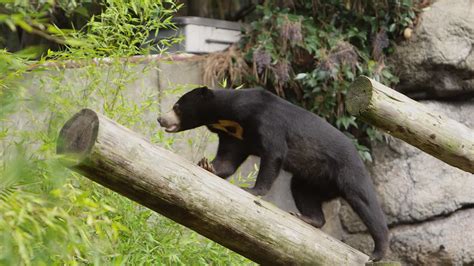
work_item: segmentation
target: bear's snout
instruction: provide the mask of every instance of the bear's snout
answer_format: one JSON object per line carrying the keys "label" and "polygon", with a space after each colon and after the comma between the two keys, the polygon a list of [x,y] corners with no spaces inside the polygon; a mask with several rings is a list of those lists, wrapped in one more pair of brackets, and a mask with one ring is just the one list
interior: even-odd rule
{"label": "bear's snout", "polygon": [[157,120],[161,127],[164,127],[166,132],[176,132],[179,130],[180,124],[180,120],[179,118],[173,110],[159,117],[158,118]]}

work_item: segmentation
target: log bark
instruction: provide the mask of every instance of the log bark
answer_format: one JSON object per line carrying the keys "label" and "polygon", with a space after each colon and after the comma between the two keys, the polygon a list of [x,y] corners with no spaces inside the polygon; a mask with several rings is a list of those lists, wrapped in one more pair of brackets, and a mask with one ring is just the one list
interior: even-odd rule
{"label": "log bark", "polygon": [[258,198],[189,162],[169,151],[153,145],[137,134],[107,118],[89,109],[84,109],[72,117],[62,128],[58,140],[57,153],[61,155],[64,164],[87,177],[193,230],[254,261],[262,264],[283,265],[362,265],[368,260],[368,256],[350,247],[303,222],[273,205]]}
{"label": "log bark", "polygon": [[351,86],[347,98],[346,104],[349,112],[353,115],[358,116],[367,122],[443,161],[451,165],[459,168],[467,172],[474,173],[474,131],[466,126],[443,115],[435,112],[415,101],[396,91],[391,89],[376,81],[364,76],[360,76]]}

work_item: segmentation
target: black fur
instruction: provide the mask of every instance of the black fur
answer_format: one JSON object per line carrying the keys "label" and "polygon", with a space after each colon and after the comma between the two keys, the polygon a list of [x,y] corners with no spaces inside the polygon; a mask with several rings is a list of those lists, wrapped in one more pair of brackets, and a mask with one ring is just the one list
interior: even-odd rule
{"label": "black fur", "polygon": [[[180,119],[180,131],[204,125],[219,135],[219,144],[216,157],[211,163],[214,171],[218,176],[225,178],[233,174],[249,155],[255,155],[261,158],[260,168],[254,188],[248,190],[255,195],[266,195],[282,168],[293,174],[291,189],[296,205],[302,216],[303,220],[317,227],[322,227],[326,221],[320,205],[324,202],[340,196],[346,200],[366,225],[375,242],[375,248],[372,256],[373,260],[380,260],[385,254],[388,247],[389,233],[384,214],[377,199],[373,184],[351,140],[324,120],[316,115],[292,104],[262,89],[220,90],[210,90],[204,87],[193,90],[180,98],[174,108]],[[239,139],[222,130],[211,127],[219,120],[231,120],[241,125],[243,129],[243,140]]]}

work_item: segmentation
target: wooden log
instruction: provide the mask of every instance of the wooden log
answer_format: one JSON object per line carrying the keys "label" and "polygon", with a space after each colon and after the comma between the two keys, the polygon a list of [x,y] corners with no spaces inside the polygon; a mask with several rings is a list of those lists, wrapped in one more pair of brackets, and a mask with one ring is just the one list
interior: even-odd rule
{"label": "wooden log", "polygon": [[346,104],[349,112],[353,115],[358,116],[367,122],[453,166],[457,167],[467,172],[474,173],[474,131],[466,126],[443,115],[434,111],[396,91],[391,89],[376,81],[365,76],[361,76],[354,81],[350,88],[347,98]]}
{"label": "wooden log", "polygon": [[350,247],[303,222],[291,215],[191,163],[171,152],[153,145],[137,134],[107,118],[89,109],[84,109],[72,117],[62,128],[58,140],[57,153],[62,155],[64,164],[87,177],[135,201],[178,222],[258,263],[277,265],[363,265],[368,260],[368,256]]}

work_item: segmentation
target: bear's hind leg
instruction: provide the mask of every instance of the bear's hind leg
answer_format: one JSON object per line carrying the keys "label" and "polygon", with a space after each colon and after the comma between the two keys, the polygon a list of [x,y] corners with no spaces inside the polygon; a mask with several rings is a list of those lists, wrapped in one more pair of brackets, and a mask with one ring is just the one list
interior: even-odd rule
{"label": "bear's hind leg", "polygon": [[326,223],[322,207],[323,199],[314,194],[317,193],[302,180],[294,176],[293,175],[291,183],[291,191],[297,208],[301,214],[293,214],[302,220],[307,223],[317,228],[321,228]]}
{"label": "bear's hind leg", "polygon": [[366,226],[374,241],[375,247],[371,259],[378,261],[383,258],[389,246],[389,232],[384,213],[378,201],[374,187],[368,175],[364,173],[362,173],[356,178],[353,171],[342,171],[340,175],[343,175],[340,180],[345,180],[345,186],[341,186],[343,193],[343,197],[357,214]]}

